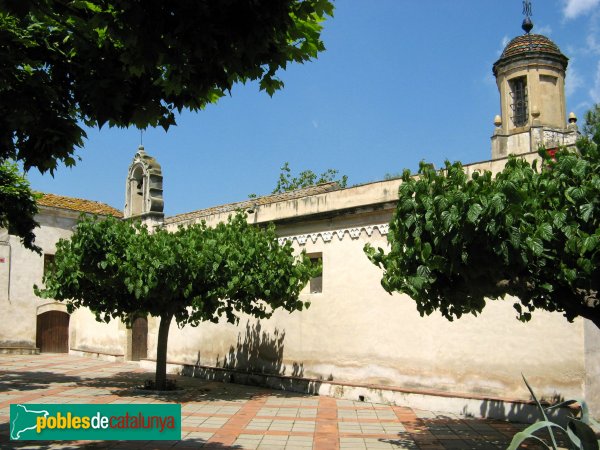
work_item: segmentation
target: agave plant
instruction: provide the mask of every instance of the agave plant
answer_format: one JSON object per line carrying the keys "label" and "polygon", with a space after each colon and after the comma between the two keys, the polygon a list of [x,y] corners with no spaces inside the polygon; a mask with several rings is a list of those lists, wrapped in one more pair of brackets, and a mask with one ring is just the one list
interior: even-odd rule
{"label": "agave plant", "polygon": [[[564,401],[552,406],[544,408],[540,403],[525,377],[523,376],[524,381],[542,416],[542,420],[536,422],[514,436],[507,450],[517,450],[520,445],[525,441],[529,439],[536,440],[546,448],[554,450],[559,450],[554,432],[560,430],[569,440],[569,448],[573,450],[577,449],[582,450],[600,450],[600,441],[598,440],[594,429],[600,430],[600,424],[590,416],[589,409],[585,401],[581,399],[575,399]],[[574,405],[575,404],[579,405],[579,410],[569,418],[566,427],[564,427],[552,421],[548,417],[547,412],[563,407]],[[546,428],[550,437],[550,444],[536,435],[537,432]]]}

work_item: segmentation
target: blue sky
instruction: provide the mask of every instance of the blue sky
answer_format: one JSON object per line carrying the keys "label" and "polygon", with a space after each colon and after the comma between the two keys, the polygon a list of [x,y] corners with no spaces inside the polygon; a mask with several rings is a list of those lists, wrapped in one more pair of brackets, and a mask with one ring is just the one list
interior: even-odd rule
{"label": "blue sky", "polygon": [[[163,169],[166,216],[246,199],[250,193],[269,194],[275,186],[282,164],[287,161],[295,173],[308,168],[319,173],[333,167],[349,177],[349,185],[381,180],[385,174],[417,169],[420,159],[440,165],[445,159],[473,162],[490,159],[494,116],[499,113],[499,98],[491,68],[508,41],[521,33],[522,4],[521,0],[371,0],[336,0],[335,16],[326,21],[323,37],[327,49],[317,60],[303,65],[292,65],[280,75],[286,87],[271,98],[252,84],[235,87],[230,96],[198,113],[185,112],[178,117],[178,124],[166,133],[161,129],[147,129],[142,139],[147,152],[157,158]],[[600,0],[533,0],[533,31],[550,37],[570,59],[567,74],[567,112],[575,111],[582,125],[584,112],[600,100]],[[75,168],[60,167],[54,177],[31,170],[28,176],[34,190],[100,201],[123,209],[126,172],[140,142],[140,133],[136,128],[126,129],[89,129],[85,147],[77,152],[81,159]]]}

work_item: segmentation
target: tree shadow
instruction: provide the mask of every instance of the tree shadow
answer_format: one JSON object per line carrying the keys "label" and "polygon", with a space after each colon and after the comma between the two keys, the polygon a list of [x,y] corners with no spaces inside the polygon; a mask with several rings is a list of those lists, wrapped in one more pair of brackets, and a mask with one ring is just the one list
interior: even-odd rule
{"label": "tree shadow", "polygon": [[394,446],[397,446],[402,449],[407,450],[420,450],[420,447],[416,444],[414,440],[409,437],[406,438],[402,437],[396,438],[381,438],[377,440],[380,442],[390,444]]}
{"label": "tree shadow", "polygon": [[[534,403],[526,403],[506,402],[499,400],[485,399],[480,406],[480,416],[485,417],[512,422],[533,423],[542,419],[540,411]],[[570,412],[568,408],[558,408],[546,413],[548,418],[564,427],[570,418]],[[549,406],[563,400],[561,396],[555,395],[551,402],[543,401],[542,406]]]}
{"label": "tree shadow", "polygon": [[[458,418],[439,414],[434,418],[417,419],[413,426],[415,432],[422,433],[429,433],[435,441],[428,442],[433,445],[443,445],[448,441],[461,447],[451,447],[467,450],[504,450],[509,446],[515,434],[530,426],[525,423],[514,423],[503,420],[487,419]],[[555,432],[558,446],[566,446],[568,439]],[[523,448],[534,449],[538,448],[533,440],[525,441]],[[535,435],[550,443],[549,435],[543,432],[539,432]]]}
{"label": "tree shadow", "polygon": [[34,441],[30,440],[19,441],[9,440],[9,423],[1,423],[0,428],[0,449],[15,449],[24,448],[29,449],[39,449],[54,448],[58,443],[61,450],[95,449],[128,448],[153,448],[153,444],[158,448],[165,448],[177,445],[176,448],[189,449],[195,449],[197,448],[219,450],[233,450],[242,449],[243,447],[239,445],[228,445],[217,442],[208,442],[207,440],[199,438],[185,438],[185,432],[182,432],[183,439],[170,441],[166,440],[152,441],[153,440],[125,441],[121,440],[107,441],[59,441],[61,442],[38,440]]}
{"label": "tree shadow", "polygon": [[180,374],[189,377],[195,377],[210,381],[264,387],[281,391],[288,391],[313,395],[319,392],[322,380],[304,378],[304,368],[303,363],[294,361],[289,368],[283,363],[285,332],[275,328],[272,334],[264,330],[260,321],[252,323],[248,319],[244,331],[239,333],[236,345],[232,345],[223,359],[218,355],[215,366],[206,366],[201,364],[201,353],[198,352],[196,363],[192,365],[186,365],[181,369]]}
{"label": "tree shadow", "polygon": [[210,402],[246,400],[262,395],[268,395],[269,390],[254,387],[233,385],[180,376],[168,376],[177,380],[177,385],[180,389],[168,392],[152,391],[141,389],[146,379],[153,378],[154,374],[150,372],[134,372],[124,371],[108,373],[104,376],[98,377],[96,373],[88,375],[74,375],[58,372],[34,370],[30,371],[0,371],[0,393],[40,391],[55,387],[71,386],[75,388],[94,388],[105,392],[94,392],[95,399],[99,400],[105,396],[132,397],[138,399],[149,399],[175,403],[185,403],[193,401],[206,401]]}
{"label": "tree shadow", "polygon": [[[249,319],[246,324],[245,334],[239,333],[236,346],[231,346],[220,367],[227,369],[263,374],[285,375],[287,368],[283,363],[285,332],[275,328],[272,335],[262,329],[261,322],[259,321],[252,325]],[[292,369],[292,376],[303,377],[303,364],[294,362]]]}
{"label": "tree shadow", "polygon": [[82,378],[77,376],[72,376],[43,371],[17,372],[0,371],[0,392],[17,391],[26,391],[43,389],[47,388],[50,384],[57,383],[77,383],[81,382]]}

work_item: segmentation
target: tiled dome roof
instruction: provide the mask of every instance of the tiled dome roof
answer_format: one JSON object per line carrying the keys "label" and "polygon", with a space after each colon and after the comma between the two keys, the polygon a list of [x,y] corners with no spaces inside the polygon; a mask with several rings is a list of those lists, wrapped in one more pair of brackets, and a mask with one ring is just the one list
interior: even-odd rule
{"label": "tiled dome roof", "polygon": [[493,68],[494,75],[498,77],[498,71],[514,62],[532,58],[542,58],[547,61],[552,61],[557,64],[565,70],[568,64],[568,58],[562,54],[557,45],[545,36],[537,34],[525,34],[512,39],[505,48],[500,58],[494,63]]}
{"label": "tiled dome roof", "polygon": [[556,55],[563,56],[557,45],[545,36],[537,34],[526,34],[517,37],[510,41],[503,51],[500,59],[508,58],[517,55],[531,53],[546,53]]}

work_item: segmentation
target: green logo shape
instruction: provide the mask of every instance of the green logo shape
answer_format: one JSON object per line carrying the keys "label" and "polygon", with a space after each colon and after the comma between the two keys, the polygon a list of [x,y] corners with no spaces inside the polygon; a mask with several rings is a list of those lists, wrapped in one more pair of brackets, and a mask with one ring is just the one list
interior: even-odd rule
{"label": "green logo shape", "polygon": [[181,404],[10,404],[10,440],[181,440]]}

